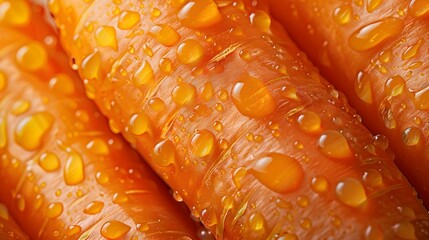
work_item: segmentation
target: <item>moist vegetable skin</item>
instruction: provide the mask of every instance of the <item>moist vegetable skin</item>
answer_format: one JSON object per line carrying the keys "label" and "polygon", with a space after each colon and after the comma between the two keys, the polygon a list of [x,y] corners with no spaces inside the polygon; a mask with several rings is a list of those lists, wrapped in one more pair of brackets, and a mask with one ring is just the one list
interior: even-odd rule
{"label": "moist vegetable skin", "polygon": [[6,205],[2,203],[0,203],[0,238],[6,240],[26,240],[30,239],[28,237],[21,229],[10,214],[8,209]]}
{"label": "moist vegetable skin", "polygon": [[[32,239],[196,239],[197,227],[181,206],[171,198],[166,187],[160,180],[122,138],[110,132],[107,122],[91,101],[86,98],[83,85],[76,74],[69,68],[67,59],[61,49],[52,28],[44,21],[41,7],[33,6],[22,0],[1,1],[0,6],[10,5],[0,23],[0,110],[0,154],[1,158],[0,173],[0,200],[7,205],[11,214]],[[24,11],[28,14],[16,14]]]}
{"label": "moist vegetable skin", "polygon": [[52,0],[49,5],[60,31],[62,42],[86,85],[87,93],[110,119],[110,126],[113,131],[122,133],[138,150],[174,191],[176,198],[185,202],[197,218],[219,239],[326,239],[373,239],[401,237],[407,239],[428,238],[428,215],[416,194],[385,151],[387,144],[383,137],[376,138],[361,124],[359,116],[348,105],[345,98],[321,77],[307,59],[258,3],[254,8],[249,1],[118,1],[102,0],[94,1]]}
{"label": "moist vegetable skin", "polygon": [[321,73],[329,79],[333,85],[346,94],[350,102],[362,116],[365,124],[375,133],[380,133],[387,136],[391,148],[396,156],[396,163],[415,188],[427,207],[429,206],[429,182],[427,177],[429,170],[429,84],[427,80],[429,72],[428,66],[429,26],[427,19],[429,10],[429,6],[426,0],[362,1],[320,1],[270,0],[271,11],[283,24],[300,47],[308,54],[310,59],[321,69]]}

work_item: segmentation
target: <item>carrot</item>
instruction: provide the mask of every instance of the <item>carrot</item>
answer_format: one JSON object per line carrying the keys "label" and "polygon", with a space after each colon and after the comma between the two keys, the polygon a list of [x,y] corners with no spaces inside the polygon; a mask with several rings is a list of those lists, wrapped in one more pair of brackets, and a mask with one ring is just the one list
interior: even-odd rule
{"label": "carrot", "polygon": [[176,196],[187,204],[195,218],[199,219],[219,239],[375,239],[401,237],[407,239],[428,238],[428,214],[413,190],[385,151],[386,143],[384,138],[374,138],[347,103],[345,98],[322,78],[307,59],[265,11],[265,7],[253,1],[174,0],[166,1],[110,1],[52,0],[49,5],[60,31],[63,46],[70,55],[73,68],[77,69],[85,84],[88,96],[96,101],[104,114],[109,117],[111,130],[122,134],[145,158],[152,167],[172,188]]}
{"label": "carrot", "polygon": [[123,239],[195,239],[197,231],[196,225],[182,208],[168,195],[168,189],[122,138],[110,132],[108,124],[90,100],[86,98],[84,88],[77,75],[69,68],[67,59],[59,46],[52,28],[43,20],[41,7],[33,6],[22,0],[0,1],[0,9],[4,10],[0,23],[0,128],[0,200],[8,206],[10,213],[27,233],[31,239]]}
{"label": "carrot", "polygon": [[25,240],[29,239],[27,235],[22,231],[13,218],[9,213],[9,211],[6,205],[2,203],[0,203],[0,238],[5,240],[10,239],[21,240]]}
{"label": "carrot", "polygon": [[429,173],[429,96],[427,76],[429,72],[427,51],[429,44],[428,4],[426,0],[362,1],[341,2],[337,1],[317,1],[271,0],[270,2],[273,13],[284,25],[298,44],[309,56],[321,70],[322,74],[328,78],[337,88],[346,94],[351,103],[362,116],[365,124],[375,133],[380,133],[387,136],[391,148],[396,156],[396,163],[415,188],[427,207],[429,206],[429,182],[427,177]]}

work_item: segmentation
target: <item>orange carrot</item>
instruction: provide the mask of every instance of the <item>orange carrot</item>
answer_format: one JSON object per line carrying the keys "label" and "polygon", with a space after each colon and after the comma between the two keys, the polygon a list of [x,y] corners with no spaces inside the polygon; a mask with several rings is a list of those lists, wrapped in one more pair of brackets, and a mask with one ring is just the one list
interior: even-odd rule
{"label": "orange carrot", "polygon": [[[127,145],[121,138],[110,132],[107,122],[98,111],[93,103],[86,98],[83,85],[68,65],[67,59],[61,51],[54,34],[42,17],[42,9],[21,0],[0,1],[0,9],[4,10],[0,23],[0,170],[0,201],[5,203],[16,220],[32,239],[96,239],[196,239],[196,225],[187,214],[168,194],[168,190],[157,177]],[[1,218],[3,213],[0,208]]]}
{"label": "orange carrot", "polygon": [[27,235],[22,231],[13,218],[10,214],[8,209],[6,205],[2,203],[0,203],[0,239],[9,240],[7,239],[13,240],[11,239],[18,240],[25,240],[29,239]]}
{"label": "orange carrot", "polygon": [[49,5],[60,31],[62,42],[71,57],[72,66],[78,70],[86,86],[87,93],[110,119],[110,127],[115,132],[121,132],[138,150],[155,170],[173,189],[177,199],[183,200],[189,207],[194,217],[199,218],[218,239],[357,239],[428,238],[428,215],[422,204],[385,150],[385,138],[374,138],[346,102],[345,98],[323,79],[306,58],[256,1],[171,0],[147,1],[128,0],[112,1],[51,0]]}
{"label": "orange carrot", "polygon": [[329,0],[317,1],[271,0],[272,13],[283,23],[294,39],[317,65],[321,71],[337,88],[345,93],[352,104],[362,116],[366,125],[375,133],[380,133],[387,136],[391,147],[396,155],[396,163],[415,188],[427,207],[429,206],[429,123],[429,85],[427,78],[429,71],[428,67],[429,25],[427,18],[429,11],[429,3],[425,0],[417,0],[407,1],[403,0],[385,1],[375,0],[345,2]]}

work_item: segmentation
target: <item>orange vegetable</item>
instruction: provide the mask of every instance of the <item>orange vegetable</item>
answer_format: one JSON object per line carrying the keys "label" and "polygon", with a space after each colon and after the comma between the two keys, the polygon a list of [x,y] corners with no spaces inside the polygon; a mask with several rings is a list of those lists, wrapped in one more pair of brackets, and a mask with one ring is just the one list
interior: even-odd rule
{"label": "orange vegetable", "polygon": [[3,239],[8,239],[25,240],[29,239],[27,235],[22,231],[13,218],[10,214],[8,209],[6,205],[2,203],[0,203],[0,238]]}
{"label": "orange vegetable", "polygon": [[[83,85],[68,65],[67,57],[62,53],[52,29],[42,18],[42,9],[21,0],[0,1],[0,9],[4,10],[0,23],[0,154],[0,200],[7,205],[11,214],[32,239],[86,239],[182,239],[196,239],[196,225],[173,199],[169,195],[165,186],[119,136],[110,133],[107,122],[98,111],[93,103],[85,97]],[[0,218],[5,215],[0,207]]]}
{"label": "orange vegetable", "polygon": [[171,0],[167,1],[110,1],[52,0],[49,5],[60,31],[62,42],[72,59],[73,67],[78,70],[86,85],[87,93],[110,119],[110,127],[115,132],[121,132],[138,150],[155,170],[173,189],[177,198],[182,199],[189,206],[194,217],[198,218],[219,239],[262,239],[269,238],[292,239],[361,238],[374,239],[400,237],[411,239],[428,237],[428,215],[408,183],[385,152],[386,142],[384,138],[374,138],[346,102],[345,98],[323,79],[312,65],[263,9],[256,1]]}
{"label": "orange vegetable", "polygon": [[427,79],[429,72],[428,64],[429,24],[427,20],[429,9],[429,3],[425,0],[406,0],[382,1],[378,0],[358,1],[346,1],[320,0],[306,1],[284,0],[270,0],[272,12],[284,25],[298,44],[309,56],[321,70],[322,74],[331,80],[332,84],[345,93],[352,104],[362,116],[365,124],[375,133],[380,133],[388,137],[389,144],[396,155],[396,163],[415,188],[427,207],[429,206],[429,183],[428,179],[429,169],[429,83]]}

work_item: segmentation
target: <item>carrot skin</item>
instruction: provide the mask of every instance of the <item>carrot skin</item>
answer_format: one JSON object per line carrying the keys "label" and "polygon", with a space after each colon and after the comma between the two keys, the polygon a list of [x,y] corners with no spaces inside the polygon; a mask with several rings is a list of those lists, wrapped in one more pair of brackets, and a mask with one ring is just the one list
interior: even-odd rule
{"label": "carrot skin", "polygon": [[[322,74],[328,78],[337,88],[346,94],[351,103],[362,116],[364,123],[375,133],[380,133],[387,136],[391,148],[396,155],[395,162],[415,188],[427,207],[429,203],[429,182],[427,176],[429,169],[429,147],[427,96],[428,83],[426,79],[429,69],[426,65],[428,61],[427,55],[429,26],[425,12],[424,1],[357,1],[350,3],[335,1],[299,1],[289,0],[275,1],[268,1],[274,16],[279,19],[297,43],[320,69]],[[375,29],[367,34],[361,34],[358,41],[354,36],[366,27]],[[386,32],[373,40],[372,44],[368,42],[371,36],[383,31]]]}
{"label": "carrot skin", "polygon": [[[383,139],[373,139],[373,135],[365,128],[343,95],[337,91],[320,76],[315,68],[275,22],[263,11],[264,5],[251,6],[250,1],[136,1],[94,1],[87,4],[71,0],[50,0],[50,7],[61,33],[62,43],[85,82],[88,96],[94,99],[101,110],[110,120],[111,129],[124,135],[191,210],[218,239],[252,239],[297,238],[304,239],[385,237],[404,236],[412,238],[427,238],[427,212],[386,151]],[[119,27],[127,16],[132,17],[127,28]],[[412,213],[409,217],[401,214],[405,206]],[[196,24],[188,19],[200,19]],[[166,30],[161,35],[159,28]]]}
{"label": "carrot skin", "polygon": [[[0,21],[0,86],[0,180],[0,200],[8,207],[11,214],[31,239],[197,239],[197,226],[179,204],[172,199],[163,183],[121,137],[111,133],[107,122],[95,106],[85,95],[84,86],[70,67],[67,59],[60,46],[51,26],[44,20],[42,8],[24,1],[12,0],[5,3],[12,4],[22,3],[19,9],[9,8],[5,18]],[[28,11],[28,14],[19,25],[12,21],[17,15],[15,11]]]}

